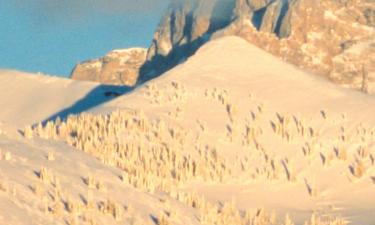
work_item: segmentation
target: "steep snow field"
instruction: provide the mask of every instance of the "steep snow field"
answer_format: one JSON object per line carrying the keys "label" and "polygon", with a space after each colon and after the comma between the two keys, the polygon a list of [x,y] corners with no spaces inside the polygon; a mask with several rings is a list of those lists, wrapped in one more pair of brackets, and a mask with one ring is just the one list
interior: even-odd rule
{"label": "steep snow field", "polygon": [[[306,73],[280,60],[237,37],[226,37],[208,43],[187,61],[160,77],[129,93],[114,99],[118,92],[101,88],[99,84],[7,71],[0,71],[0,216],[0,224],[227,224],[292,224],[291,219],[296,224],[355,224],[372,225],[375,221],[375,97],[338,87],[321,78]],[[56,115],[63,117],[60,121],[34,125]],[[85,114],[67,118],[69,112]]]}

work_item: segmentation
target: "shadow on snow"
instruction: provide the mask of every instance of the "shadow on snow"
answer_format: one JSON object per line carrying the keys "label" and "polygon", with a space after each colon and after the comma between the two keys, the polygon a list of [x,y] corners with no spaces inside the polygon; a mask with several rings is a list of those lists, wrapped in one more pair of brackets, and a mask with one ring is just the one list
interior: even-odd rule
{"label": "shadow on snow", "polygon": [[124,94],[128,93],[134,89],[134,87],[121,86],[109,85],[99,85],[90,91],[81,99],[72,105],[54,114],[47,118],[42,121],[42,125],[45,125],[49,121],[53,121],[59,118],[64,121],[71,115],[75,115],[91,109],[108,101],[110,101]]}

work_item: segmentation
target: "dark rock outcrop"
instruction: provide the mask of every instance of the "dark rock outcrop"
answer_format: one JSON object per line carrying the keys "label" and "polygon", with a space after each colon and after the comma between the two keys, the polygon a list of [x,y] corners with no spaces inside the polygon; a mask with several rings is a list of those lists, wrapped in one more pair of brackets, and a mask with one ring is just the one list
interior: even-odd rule
{"label": "dark rock outcrop", "polygon": [[134,86],[137,80],[139,75],[139,71],[141,66],[145,63],[147,50],[142,48],[133,48],[131,49],[126,49],[116,50],[112,51],[105,56],[99,59],[91,60],[82,63],[77,65],[73,70],[71,75],[72,79],[94,81],[106,84],[124,85],[129,86]]}

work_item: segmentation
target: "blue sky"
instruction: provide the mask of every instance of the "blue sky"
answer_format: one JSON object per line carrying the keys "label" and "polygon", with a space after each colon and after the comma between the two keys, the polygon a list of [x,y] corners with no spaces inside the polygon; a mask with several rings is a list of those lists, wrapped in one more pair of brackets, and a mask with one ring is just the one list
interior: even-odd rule
{"label": "blue sky", "polygon": [[89,59],[102,56],[112,49],[134,47],[148,47],[151,42],[154,31],[167,5],[167,0],[0,0],[0,67],[32,72],[40,72],[53,75],[68,76],[76,63]]}

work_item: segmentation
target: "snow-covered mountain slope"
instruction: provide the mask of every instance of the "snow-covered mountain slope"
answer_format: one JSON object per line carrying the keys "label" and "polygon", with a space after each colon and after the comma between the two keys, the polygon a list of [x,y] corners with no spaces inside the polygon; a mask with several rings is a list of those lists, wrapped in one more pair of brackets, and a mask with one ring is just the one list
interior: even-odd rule
{"label": "snow-covered mountain slope", "polygon": [[[291,220],[299,225],[308,220],[308,224],[373,224],[375,207],[375,98],[356,91],[340,88],[322,78],[308,74],[237,37],[225,37],[208,43],[187,61],[162,76],[127,94],[110,101],[99,101],[97,105],[91,104],[84,114],[41,126],[23,129],[26,123],[33,124],[38,120],[42,121],[60,111],[68,111],[73,101],[85,101],[97,84],[55,79],[48,85],[42,76],[13,75],[7,72],[1,75],[0,79],[11,81],[13,76],[19,84],[12,86],[0,82],[2,90],[17,93],[0,96],[1,108],[8,107],[8,111],[0,112],[1,125],[0,144],[0,223],[23,224],[82,224],[132,224],[290,224]],[[57,90],[61,100],[54,97],[45,90]],[[35,101],[38,107],[31,106]]]}
{"label": "snow-covered mountain slope", "polygon": [[68,113],[78,113],[91,108],[111,99],[117,95],[126,92],[129,88],[101,84],[93,82],[76,82],[70,79],[66,79],[50,76],[23,73],[15,71],[0,70],[0,88],[2,92],[0,99],[0,122],[13,125],[14,126],[21,127],[42,121],[54,116],[66,117]]}
{"label": "snow-covered mountain slope", "polygon": [[15,71],[0,71],[0,88],[2,92],[0,103],[1,112],[0,120],[5,123],[9,123],[15,125],[21,125],[23,126],[44,120],[54,113],[59,111],[63,108],[73,104],[77,101],[85,96],[85,94],[98,85],[94,83],[73,82],[72,80],[33,74],[27,74]]}

